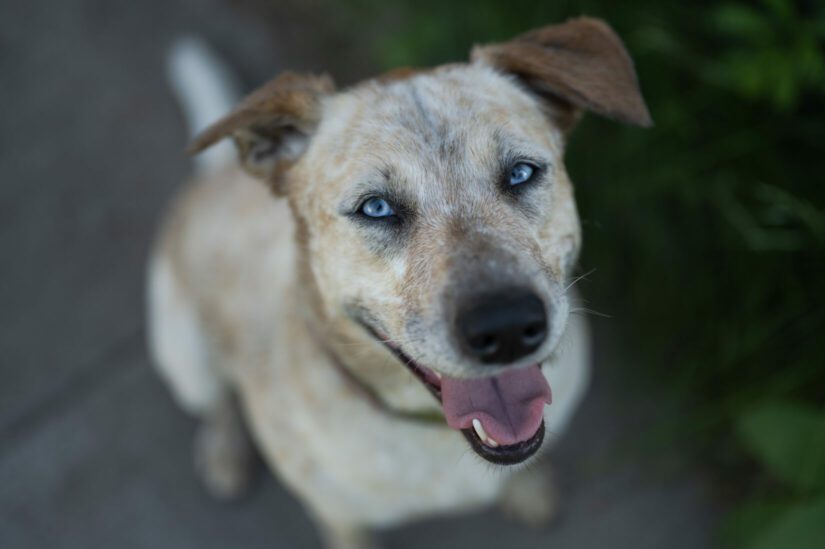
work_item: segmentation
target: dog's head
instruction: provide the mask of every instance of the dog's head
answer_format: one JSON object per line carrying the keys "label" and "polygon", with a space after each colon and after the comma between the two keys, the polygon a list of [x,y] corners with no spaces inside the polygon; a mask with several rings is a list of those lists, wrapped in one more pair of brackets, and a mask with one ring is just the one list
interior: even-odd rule
{"label": "dog's head", "polygon": [[201,150],[224,136],[233,135],[244,167],[289,199],[298,227],[306,283],[314,288],[316,316],[334,330],[330,340],[353,339],[362,343],[336,349],[351,369],[366,361],[394,372],[374,374],[411,380],[400,359],[441,402],[449,426],[463,430],[480,456],[498,463],[519,462],[535,452],[543,437],[542,413],[551,391],[539,367],[556,348],[570,313],[564,289],[580,248],[580,228],[572,187],[563,163],[565,139],[584,109],[642,127],[652,123],[637,84],[632,62],[617,35],[601,21],[582,18],[528,33],[508,42],[474,48],[471,63],[444,66],[425,71],[400,70],[336,93],[329,78],[286,74],[270,82],[196,140],[193,150]]}

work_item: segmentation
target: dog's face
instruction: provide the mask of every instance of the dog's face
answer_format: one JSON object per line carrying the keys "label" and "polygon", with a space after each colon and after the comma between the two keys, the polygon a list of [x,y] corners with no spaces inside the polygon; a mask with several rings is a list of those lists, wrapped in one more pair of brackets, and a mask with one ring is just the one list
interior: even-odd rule
{"label": "dog's face", "polygon": [[[321,123],[306,153],[293,170],[294,182],[289,191],[294,210],[306,228],[312,269],[328,319],[344,314],[395,345],[416,362],[443,375],[460,378],[487,376],[504,368],[541,362],[554,347],[566,324],[567,306],[562,286],[580,245],[579,225],[571,187],[562,163],[563,135],[536,100],[509,79],[482,64],[450,66],[392,81],[368,83],[326,101]],[[495,325],[515,307],[529,310],[521,326]]]}
{"label": "dog's face", "polygon": [[473,63],[381,77],[334,95],[328,79],[290,76],[258,92],[202,139],[201,146],[232,132],[248,168],[270,181],[276,191],[287,196],[298,224],[306,275],[312,279],[318,316],[338,334],[361,340],[372,338],[373,352],[394,354],[441,401],[448,424],[462,430],[480,455],[497,463],[519,462],[535,452],[543,438],[542,411],[550,399],[550,391],[539,365],[553,352],[566,326],[569,308],[564,288],[580,246],[580,228],[571,185],[563,164],[564,139],[583,108],[645,126],[649,121],[630,62],[618,38],[602,23],[583,19],[529,33],[511,42],[475,50]]}

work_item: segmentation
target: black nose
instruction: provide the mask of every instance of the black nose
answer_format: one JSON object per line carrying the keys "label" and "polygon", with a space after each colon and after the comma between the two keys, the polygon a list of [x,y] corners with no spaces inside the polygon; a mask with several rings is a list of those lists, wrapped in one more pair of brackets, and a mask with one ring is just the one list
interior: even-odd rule
{"label": "black nose", "polygon": [[467,353],[481,362],[486,363],[504,364],[513,362],[535,351],[544,342],[548,329],[547,317],[543,303],[539,297],[531,292],[522,290],[500,293],[481,298],[476,298],[458,314],[457,321],[458,336]]}

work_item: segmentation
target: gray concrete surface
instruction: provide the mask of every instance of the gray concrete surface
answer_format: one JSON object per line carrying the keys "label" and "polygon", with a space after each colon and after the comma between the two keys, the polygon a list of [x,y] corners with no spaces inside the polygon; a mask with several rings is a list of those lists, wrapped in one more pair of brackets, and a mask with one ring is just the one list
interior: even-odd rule
{"label": "gray concrete surface", "polygon": [[[163,79],[163,55],[171,40],[183,32],[203,33],[229,57],[250,82],[258,82],[283,68],[326,67],[339,78],[350,64],[339,49],[334,56],[300,41],[313,39],[307,21],[262,21],[219,0],[63,0],[28,2],[0,1],[0,354],[0,548],[123,548],[316,547],[319,539],[299,503],[267,472],[252,495],[232,505],[209,500],[193,476],[190,449],[194,426],[174,405],[148,365],[143,341],[142,278],[147,247],[163,207],[187,171],[182,122]],[[671,466],[661,455],[632,451],[639,432],[651,424],[652,405],[619,388],[623,382],[608,353],[599,352],[593,392],[555,455],[566,496],[563,518],[550,530],[529,533],[491,512],[424,522],[381,534],[389,548],[440,547],[693,548],[709,546],[716,514],[700,471]],[[597,331],[599,350],[609,343],[604,320]]]}

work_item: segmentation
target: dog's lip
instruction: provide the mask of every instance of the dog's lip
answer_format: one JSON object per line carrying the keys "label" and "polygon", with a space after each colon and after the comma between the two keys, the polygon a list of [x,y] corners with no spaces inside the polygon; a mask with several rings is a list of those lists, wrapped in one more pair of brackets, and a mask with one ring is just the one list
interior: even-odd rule
{"label": "dog's lip", "polygon": [[[492,463],[500,465],[513,465],[523,462],[535,454],[542,445],[545,431],[545,424],[543,419],[535,433],[528,439],[509,445],[503,445],[492,447],[484,443],[473,428],[466,428],[460,430],[463,435],[477,455]],[[362,320],[358,322],[379,342],[383,344],[392,354],[414,374],[440,403],[442,399],[440,384],[438,380],[441,374],[432,369],[421,366],[388,337]]]}
{"label": "dog's lip", "polygon": [[475,452],[481,457],[490,462],[501,465],[512,465],[520,463],[526,460],[535,454],[539,449],[543,442],[545,431],[545,424],[543,420],[535,432],[529,439],[511,445],[492,447],[483,443],[476,432],[472,429],[462,429],[461,431]]}
{"label": "dog's lip", "polygon": [[404,352],[399,346],[393,343],[379,331],[362,322],[364,326],[373,337],[380,342],[425,385],[439,402],[441,402],[441,388],[439,378],[441,374],[432,369],[421,366]]}

